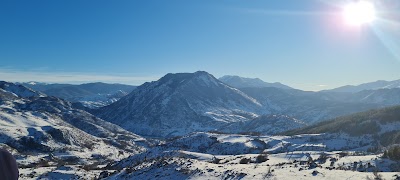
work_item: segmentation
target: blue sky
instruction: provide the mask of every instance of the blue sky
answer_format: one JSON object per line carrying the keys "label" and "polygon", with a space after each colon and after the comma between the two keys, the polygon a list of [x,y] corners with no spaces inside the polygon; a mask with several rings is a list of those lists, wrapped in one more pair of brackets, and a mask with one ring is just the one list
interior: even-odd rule
{"label": "blue sky", "polygon": [[157,79],[168,72],[193,72],[199,70],[204,70],[218,77],[225,75],[238,75],[246,77],[257,77],[269,82],[280,82],[299,89],[310,90],[328,89],[347,84],[358,84],[371,81],[400,79],[400,39],[399,8],[390,0],[378,7],[383,20],[359,27],[351,27],[345,24],[341,15],[341,6],[349,2],[336,0],[334,5],[320,0],[265,0],[241,1],[195,0],[191,1],[131,0],[106,1],[102,0],[60,0],[36,1],[4,0],[0,2],[0,79],[11,81],[84,82],[97,81],[137,84]]}

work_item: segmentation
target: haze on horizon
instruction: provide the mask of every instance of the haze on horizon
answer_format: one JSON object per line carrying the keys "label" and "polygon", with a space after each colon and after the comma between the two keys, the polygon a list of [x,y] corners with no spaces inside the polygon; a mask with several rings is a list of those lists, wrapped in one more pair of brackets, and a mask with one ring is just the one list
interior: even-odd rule
{"label": "haze on horizon", "polygon": [[27,81],[79,83],[100,81],[139,85],[144,82],[156,80],[167,73],[206,71],[218,77],[225,75],[235,75],[261,79],[267,82],[278,82],[303,90],[313,90],[330,89],[345,85],[354,85],[379,80],[391,80],[400,79],[400,2],[393,0],[378,1],[369,0],[374,6],[376,14],[372,21],[354,26],[346,23],[346,19],[353,16],[343,16],[343,9],[353,1],[347,0],[336,1],[318,0],[293,1],[289,0],[253,1],[237,1],[223,2],[210,0],[200,1],[185,1],[181,0],[165,1],[108,1],[100,0],[76,1],[44,1],[4,1],[0,3],[0,79],[8,81]]}

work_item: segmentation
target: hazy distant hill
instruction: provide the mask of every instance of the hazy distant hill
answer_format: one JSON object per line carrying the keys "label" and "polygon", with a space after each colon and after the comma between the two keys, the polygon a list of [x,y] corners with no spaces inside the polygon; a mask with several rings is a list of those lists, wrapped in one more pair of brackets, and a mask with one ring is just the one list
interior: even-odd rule
{"label": "hazy distant hill", "polygon": [[265,87],[263,88],[241,88],[240,90],[255,99],[263,105],[264,113],[267,114],[273,114],[286,115],[297,119],[309,124],[323,120],[329,119],[343,115],[359,112],[371,109],[383,107],[383,105],[379,104],[364,103],[356,101],[349,101],[334,99],[329,99],[316,92],[310,92],[293,89],[284,89],[269,87]]}
{"label": "hazy distant hill", "polygon": [[372,90],[383,89],[400,88],[400,80],[388,81],[380,80],[374,82],[366,83],[354,86],[355,85],[348,85],[344,86],[329,90],[325,90],[327,91],[336,92],[359,92],[365,90]]}
{"label": "hazy distant hill", "polygon": [[64,84],[50,84],[42,83],[31,82],[27,83],[22,83],[22,85],[29,87],[37,91],[40,91],[50,96],[53,96],[65,99],[72,102],[81,102],[84,106],[92,108],[98,108],[112,103],[118,100],[132,91],[136,86],[127,85],[119,84],[95,83],[90,83],[78,85]]}
{"label": "hazy distant hill", "polygon": [[386,146],[392,144],[400,143],[400,106],[395,106],[381,109],[377,109],[358,113],[350,115],[340,117],[327,121],[321,122],[317,124],[302,128],[286,132],[286,135],[306,134],[329,133],[346,133],[353,136],[375,135],[379,140],[381,144]]}

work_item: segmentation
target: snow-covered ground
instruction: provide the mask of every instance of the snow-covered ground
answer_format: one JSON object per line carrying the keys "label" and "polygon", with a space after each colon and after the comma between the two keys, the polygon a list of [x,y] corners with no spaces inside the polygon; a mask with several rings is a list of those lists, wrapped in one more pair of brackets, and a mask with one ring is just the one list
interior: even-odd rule
{"label": "snow-covered ground", "polygon": [[[343,157],[338,156],[339,152],[329,152],[325,162],[315,161],[315,166],[306,161],[311,157],[316,160],[321,156],[321,152],[304,152],[296,151],[289,153],[281,153],[265,155],[268,159],[264,162],[257,162],[257,158],[261,154],[225,155],[218,155],[214,156],[209,154],[196,153],[184,151],[178,151],[175,156],[166,156],[147,160],[135,165],[130,166],[117,171],[107,179],[277,179],[281,180],[304,179],[360,179],[375,178],[374,171],[378,171],[377,175],[385,179],[395,179],[400,173],[396,172],[387,172],[388,167],[392,162],[388,160],[382,160],[379,155],[370,155],[360,156],[350,155]],[[245,163],[242,159],[247,159],[250,161]]]}
{"label": "snow-covered ground", "polygon": [[[332,135],[321,134],[290,136],[256,136],[207,133],[193,133],[193,134],[166,142],[162,145],[150,149],[144,153],[132,156],[110,165],[111,169],[117,170],[111,174],[106,179],[280,179],[364,179],[368,177],[372,179],[379,176],[385,179],[394,179],[399,175],[400,163],[382,158],[382,154],[374,154],[365,152],[368,137],[356,138],[342,134]],[[338,151],[333,149],[347,149]]]}
{"label": "snow-covered ground", "polygon": [[[365,179],[379,176],[385,179],[396,179],[400,167],[400,163],[382,158],[382,154],[372,154],[364,151],[369,145],[363,146],[363,143],[367,144],[367,138],[356,138],[341,134],[318,134],[291,136],[255,136],[232,134],[220,134],[199,132],[183,137],[165,141],[141,153],[123,157],[114,157],[115,159],[106,163],[95,163],[96,149],[92,152],[82,151],[83,152],[44,154],[18,157],[19,164],[33,165],[38,164],[44,159],[67,159],[72,158],[72,163],[57,164],[53,163],[42,165],[26,167],[20,169],[22,179],[30,179],[34,178],[45,179],[92,179],[101,177],[107,179],[280,179]],[[338,151],[333,149],[349,148],[345,151]],[[354,143],[358,146],[348,146]],[[87,163],[77,163],[85,160]],[[74,156],[80,158],[78,159],[73,160]],[[103,151],[108,149],[97,149]]]}

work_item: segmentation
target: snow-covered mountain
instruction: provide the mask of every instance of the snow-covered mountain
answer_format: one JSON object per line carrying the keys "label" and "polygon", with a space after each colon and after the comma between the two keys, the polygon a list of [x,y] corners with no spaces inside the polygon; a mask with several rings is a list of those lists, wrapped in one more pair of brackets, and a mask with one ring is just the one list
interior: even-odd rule
{"label": "snow-covered mountain", "polygon": [[261,107],[260,103],[242,92],[223,83],[207,72],[200,71],[193,73],[186,73],[168,74],[157,81],[146,83],[136,89],[131,93],[115,103],[98,110],[97,116],[119,125],[124,128],[131,131],[142,135],[155,136],[161,136],[180,135],[196,131],[205,131],[214,130],[230,123],[236,122],[247,121],[256,117]]}
{"label": "snow-covered mountain", "polygon": [[21,167],[28,167],[40,162],[54,164],[61,163],[62,158],[67,158],[78,159],[73,163],[83,165],[93,163],[106,162],[126,157],[133,154],[143,152],[149,144],[147,140],[137,135],[127,131],[118,126],[98,118],[85,111],[77,109],[69,102],[55,97],[47,96],[32,90],[24,86],[6,82],[0,82],[0,147],[6,148],[18,156],[18,161]]}
{"label": "snow-covered mountain", "polygon": [[122,97],[130,93],[136,86],[127,85],[119,84],[95,83],[90,83],[77,85],[65,84],[50,84],[34,82],[29,82],[20,84],[37,91],[40,91],[50,96],[54,96],[60,98],[73,102],[80,102],[85,106],[91,108],[97,108],[105,106],[117,101]]}
{"label": "snow-covered mountain", "polygon": [[224,82],[224,83],[236,88],[255,87],[273,87],[285,89],[294,89],[286,85],[282,84],[278,82],[273,83],[269,83],[265,82],[258,78],[248,78],[237,76],[226,75],[224,76],[219,78],[220,81]]}
{"label": "snow-covered mountain", "polygon": [[348,85],[344,86],[329,90],[325,90],[327,91],[336,92],[350,92],[354,93],[355,92],[359,92],[365,90],[370,90],[385,89],[400,88],[400,80],[388,81],[380,80],[374,82],[366,83],[358,85]]}

